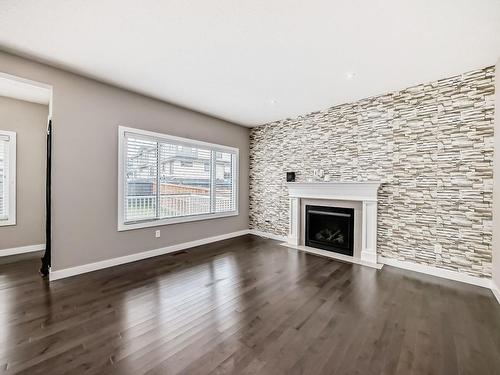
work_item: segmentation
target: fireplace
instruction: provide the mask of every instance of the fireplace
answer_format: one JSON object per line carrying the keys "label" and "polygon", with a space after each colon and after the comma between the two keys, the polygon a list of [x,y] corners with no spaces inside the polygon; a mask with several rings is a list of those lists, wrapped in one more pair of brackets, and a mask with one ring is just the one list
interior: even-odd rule
{"label": "fireplace", "polygon": [[354,248],[354,209],[350,208],[331,207],[325,206],[306,205],[305,236],[305,245],[346,255],[353,256]]}
{"label": "fireplace", "polygon": [[[300,250],[334,258],[340,258],[379,269],[383,266],[378,262],[377,249],[377,200],[378,190],[381,185],[379,181],[365,182],[287,182],[289,200],[289,228],[287,244]],[[317,241],[314,237],[308,235],[309,227],[306,231],[306,206],[326,206],[347,207],[353,209],[356,217],[353,221],[353,211],[335,210],[337,212],[351,215],[351,232],[348,236],[347,244],[351,244],[351,251],[346,252],[346,240],[342,246],[334,245],[334,251],[320,251],[313,247],[319,247],[319,243],[313,243],[309,240]],[[326,207],[319,207],[320,211],[324,211]],[[345,256],[345,252],[353,255]],[[318,241],[323,242],[321,236]]]}

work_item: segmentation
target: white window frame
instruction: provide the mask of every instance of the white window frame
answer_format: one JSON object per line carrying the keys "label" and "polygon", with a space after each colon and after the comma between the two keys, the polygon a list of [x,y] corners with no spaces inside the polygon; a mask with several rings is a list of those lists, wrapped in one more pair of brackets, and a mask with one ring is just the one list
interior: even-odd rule
{"label": "white window frame", "polygon": [[7,193],[7,214],[6,218],[0,217],[0,227],[5,226],[16,225],[16,132],[0,130],[0,136],[5,136],[9,137],[8,148],[8,162],[5,167],[5,173],[7,177],[7,186],[3,186]]}
{"label": "white window frame", "polygon": [[[118,126],[118,231],[124,231],[143,228],[162,226],[172,224],[235,216],[239,215],[239,149],[234,147],[227,146],[186,138],[179,137],[161,133],[123,126]],[[160,219],[155,219],[131,223],[125,223],[124,201],[125,195],[125,173],[126,149],[125,145],[126,139],[126,133],[132,133],[141,136],[151,137],[166,141],[170,141],[178,143],[183,143],[189,146],[197,146],[215,151],[235,153],[235,161],[232,169],[235,194],[234,198],[235,204],[235,210],[231,211],[218,213],[214,212],[206,214],[193,215],[180,217]],[[215,163],[211,163],[213,169],[215,169]],[[214,188],[211,194],[215,194]]]}

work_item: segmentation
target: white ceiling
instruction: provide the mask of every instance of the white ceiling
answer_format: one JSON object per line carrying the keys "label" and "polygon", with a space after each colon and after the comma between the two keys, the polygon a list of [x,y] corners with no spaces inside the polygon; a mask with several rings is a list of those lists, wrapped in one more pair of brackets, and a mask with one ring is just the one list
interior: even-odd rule
{"label": "white ceiling", "polygon": [[39,85],[4,74],[0,73],[0,96],[12,98],[26,101],[45,105],[49,105],[52,93],[50,88]]}
{"label": "white ceiling", "polygon": [[500,55],[500,0],[254,0],[250,1],[224,0],[0,0],[0,44],[3,48],[179,105],[248,126],[252,126],[325,108],[335,105],[437,79],[494,64]]}

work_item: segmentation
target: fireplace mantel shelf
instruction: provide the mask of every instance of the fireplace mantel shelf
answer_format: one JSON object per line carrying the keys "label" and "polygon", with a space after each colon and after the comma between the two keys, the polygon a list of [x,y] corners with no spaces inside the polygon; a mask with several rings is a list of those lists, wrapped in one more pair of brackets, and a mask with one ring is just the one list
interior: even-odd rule
{"label": "fireplace mantel shelf", "polygon": [[327,199],[363,201],[377,201],[377,192],[381,184],[381,181],[354,182],[342,181],[337,182],[296,182],[286,183],[289,193],[289,197]]}
{"label": "fireplace mantel shelf", "polygon": [[376,184],[380,185],[382,183],[379,181],[309,181],[307,182],[286,182],[286,185],[292,186],[293,185],[333,185],[331,186],[340,185],[369,185]]}
{"label": "fireplace mantel shelf", "polygon": [[[292,245],[297,248],[300,244],[304,234],[300,233],[301,223],[301,199],[314,199],[337,200],[355,201],[362,202],[362,242],[360,259],[351,259],[356,263],[364,264],[379,268],[381,268],[377,261],[377,253],[376,249],[377,239],[377,193],[381,183],[380,181],[355,182],[341,181],[335,182],[297,182],[285,183],[288,189],[290,201],[290,221],[289,234],[287,244]],[[338,258],[334,253],[320,250],[324,255]],[[311,249],[311,252],[318,253],[318,249]],[[308,250],[306,246],[300,246],[300,249]],[[347,256],[342,256],[343,260]]]}

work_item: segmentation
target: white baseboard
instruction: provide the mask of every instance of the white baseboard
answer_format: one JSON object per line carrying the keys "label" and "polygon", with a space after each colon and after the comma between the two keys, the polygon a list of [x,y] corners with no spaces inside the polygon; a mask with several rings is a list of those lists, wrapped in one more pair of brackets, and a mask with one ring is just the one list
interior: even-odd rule
{"label": "white baseboard", "polygon": [[249,234],[249,229],[239,231],[225,234],[188,242],[182,243],[160,248],[115,258],[105,260],[96,262],[74,267],[51,271],[49,277],[51,282],[52,281],[65,278],[102,269],[149,258],[175,252],[194,247],[244,235]]}
{"label": "white baseboard", "polygon": [[[248,234],[255,235],[280,241],[286,241],[286,237],[252,229],[248,229],[239,231],[169,246],[120,257],[59,270],[51,271],[50,276],[50,280],[52,281],[77,275],[102,269],[136,261],[175,252],[202,245]],[[378,256],[379,263],[443,278],[487,288],[491,290],[500,304],[500,289],[491,279],[476,277],[454,271],[393,259]],[[0,256],[19,254],[26,252],[43,250],[46,246],[43,244],[11,249],[0,250]],[[3,253],[9,251],[8,255]],[[293,247],[287,244],[286,247]]]}
{"label": "white baseboard", "polygon": [[253,229],[249,229],[249,234],[251,234],[262,237],[280,241],[286,241],[287,237],[285,236],[273,234],[274,233],[265,232]]}
{"label": "white baseboard", "polygon": [[15,255],[45,250],[45,244],[39,244],[35,245],[32,245],[20,247],[4,249],[0,249],[0,257],[7,256]]}
{"label": "white baseboard", "polygon": [[493,294],[497,300],[500,305],[500,289],[492,279],[491,281],[491,289]]}
{"label": "white baseboard", "polygon": [[379,256],[378,258],[380,262],[387,265],[418,272],[452,280],[487,288],[491,288],[491,279],[487,278],[482,278],[473,276],[455,271],[420,264],[394,259],[386,258]]}
{"label": "white baseboard", "polygon": [[[378,263],[384,266],[384,264],[395,267],[431,275],[443,278],[487,288],[491,289],[499,301],[500,289],[493,290],[492,280],[488,278],[481,278],[458,272],[420,264],[381,257],[383,256],[378,256]],[[373,267],[373,265],[365,264],[363,262],[353,261],[350,256],[346,258],[333,256],[330,254],[326,254],[320,250],[309,248],[302,246],[292,246],[288,244],[284,244],[285,246],[308,252],[348,261],[355,263]],[[255,235],[276,240],[285,241],[287,240],[286,236],[282,236],[253,229],[249,229],[249,233]]]}

